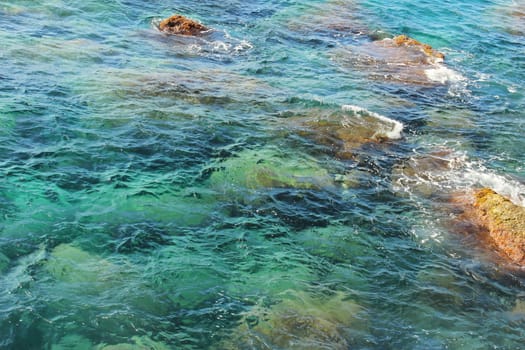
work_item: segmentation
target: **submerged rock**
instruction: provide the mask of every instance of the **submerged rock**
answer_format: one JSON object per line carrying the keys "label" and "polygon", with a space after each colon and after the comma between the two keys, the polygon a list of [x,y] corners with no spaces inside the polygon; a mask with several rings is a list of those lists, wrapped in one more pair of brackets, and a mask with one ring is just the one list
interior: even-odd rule
{"label": "submerged rock", "polygon": [[211,187],[223,193],[232,193],[242,189],[255,190],[265,188],[283,188],[316,189],[334,186],[333,180],[326,170],[319,165],[316,160],[305,157],[292,157],[270,148],[259,150],[247,150],[241,152],[234,157],[218,163],[212,168],[214,170],[209,179]]}
{"label": "submerged rock", "polygon": [[502,28],[508,33],[512,35],[519,36],[525,36],[525,3],[521,1],[512,1],[514,2],[497,5],[492,9],[491,14],[496,14],[498,15],[495,20],[498,24],[498,28]]}
{"label": "submerged rock", "polygon": [[10,262],[9,258],[2,253],[0,251],[0,273],[3,273],[8,267]]}
{"label": "submerged rock", "polygon": [[405,35],[400,35],[393,38],[389,38],[373,41],[360,45],[341,50],[337,53],[335,59],[340,61],[342,65],[347,66],[353,70],[357,69],[369,74],[372,79],[419,85],[428,85],[443,84],[464,79],[460,74],[443,65],[444,54],[434,49],[429,45],[420,42]]}
{"label": "submerged rock", "polygon": [[163,32],[169,34],[176,35],[180,35],[199,36],[210,29],[201,24],[191,19],[185,17],[181,15],[176,14],[172,16],[163,20],[159,24],[159,29]]}
{"label": "submerged rock", "polygon": [[132,343],[124,343],[112,345],[106,345],[102,344],[95,347],[93,350],[171,350],[168,346],[163,343],[154,341],[146,336],[141,337],[135,336],[130,339],[134,342]]}
{"label": "submerged rock", "polygon": [[525,318],[525,300],[519,299],[517,299],[515,305],[512,310],[511,312],[515,315]]}
{"label": "submerged rock", "polygon": [[300,32],[307,35],[316,34],[330,34],[336,36],[361,35],[370,31],[358,15],[359,11],[357,1],[339,0],[330,0],[319,4],[300,4],[302,16],[297,16],[297,11],[293,6],[288,25],[289,30]]}
{"label": "submerged rock", "polygon": [[302,136],[312,139],[317,143],[326,147],[337,157],[343,159],[348,159],[352,158],[355,150],[364,144],[369,143],[380,143],[388,140],[401,138],[401,133],[403,128],[403,124],[399,122],[369,111],[363,108],[348,105],[342,107],[340,111],[322,110],[313,110],[308,112],[306,116],[294,117],[286,119],[293,131]]}
{"label": "submerged rock", "polygon": [[63,336],[58,343],[51,345],[51,350],[93,350],[93,345],[90,340],[80,335],[74,334]]}
{"label": "submerged rock", "polygon": [[517,205],[513,203],[508,199],[502,196],[490,189],[485,188],[475,192],[473,208],[481,224],[487,228],[490,236],[500,251],[514,263],[525,266],[525,208]]}
{"label": "submerged rock", "polygon": [[[151,108],[143,107],[153,104],[160,113],[171,118],[175,115],[179,115],[194,118],[197,112],[186,112],[186,108],[182,108],[183,112],[173,112],[174,100],[179,104],[187,104],[193,108],[200,108],[206,111],[208,105],[227,106],[237,103],[244,106],[254,101],[260,103],[260,99],[266,99],[268,95],[274,92],[272,88],[260,80],[225,70],[211,69],[200,69],[196,67],[193,71],[183,70],[149,70],[144,72],[128,69],[112,69],[97,71],[97,74],[89,77],[79,87],[78,93],[91,95],[90,104],[111,106],[111,110],[116,111],[111,119],[116,121],[122,119],[122,122],[128,123],[131,109],[134,114],[153,115]],[[131,99],[135,103],[128,103]]]}
{"label": "submerged rock", "polygon": [[88,253],[78,248],[68,244],[61,244],[53,249],[47,262],[44,268],[56,279],[63,282],[74,283],[91,283],[101,282],[110,283],[116,279],[114,273],[115,268],[109,261]]}
{"label": "submerged rock", "polygon": [[441,195],[443,191],[443,186],[453,178],[453,170],[461,166],[464,160],[459,156],[448,149],[438,149],[426,154],[416,155],[395,166],[392,171],[392,182],[397,190],[402,190],[407,193],[420,195],[425,197],[429,197],[435,194]]}
{"label": "submerged rock", "polygon": [[328,298],[315,298],[305,293],[295,292],[291,295],[288,295],[283,301],[269,308],[261,307],[255,307],[243,317],[242,323],[234,333],[232,339],[220,345],[220,349],[237,349],[241,348],[262,349],[289,349],[314,350],[325,349],[338,350],[348,349],[350,345],[345,335],[345,328],[363,326],[357,315],[361,311],[361,307],[354,302],[346,299],[344,293],[338,293]]}

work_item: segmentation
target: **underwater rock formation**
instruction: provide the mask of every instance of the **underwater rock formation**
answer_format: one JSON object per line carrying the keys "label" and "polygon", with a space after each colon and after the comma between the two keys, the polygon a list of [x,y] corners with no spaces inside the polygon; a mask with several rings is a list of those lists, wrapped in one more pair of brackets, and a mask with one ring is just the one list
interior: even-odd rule
{"label": "underwater rock formation", "polygon": [[364,144],[369,143],[380,143],[388,140],[401,138],[401,133],[403,128],[403,124],[399,122],[369,111],[360,107],[347,105],[342,107],[340,111],[326,110],[314,110],[307,112],[307,116],[292,117],[287,119],[287,121],[295,132],[301,136],[314,140],[318,144],[326,146],[335,156],[341,159],[352,159],[355,150]]}
{"label": "underwater rock formation", "polygon": [[262,307],[256,307],[245,315],[241,324],[234,333],[233,338],[220,345],[222,349],[237,349],[241,348],[262,349],[278,348],[283,349],[319,350],[324,349],[339,350],[348,349],[350,345],[345,335],[345,328],[363,326],[357,315],[362,309],[354,302],[346,299],[344,293],[337,293],[329,298],[315,298],[301,292],[293,292],[281,302],[269,308]]}
{"label": "underwater rock formation", "polygon": [[475,192],[473,208],[481,224],[487,228],[490,236],[498,248],[514,263],[525,266],[525,208],[517,205],[513,203],[508,199],[502,196],[490,189],[485,188]]}
{"label": "underwater rock formation", "polygon": [[201,24],[195,21],[185,17],[181,15],[176,14],[172,16],[163,20],[159,24],[159,29],[163,32],[167,34],[176,35],[180,35],[199,36],[210,29]]}

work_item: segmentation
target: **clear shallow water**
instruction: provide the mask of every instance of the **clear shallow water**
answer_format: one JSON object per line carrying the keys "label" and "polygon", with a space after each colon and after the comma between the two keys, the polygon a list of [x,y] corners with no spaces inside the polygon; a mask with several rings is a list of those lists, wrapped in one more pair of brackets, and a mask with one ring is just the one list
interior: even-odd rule
{"label": "clear shallow water", "polygon": [[[161,342],[174,349],[251,348],[238,339],[254,321],[265,322],[256,310],[277,311],[281,301],[301,299],[306,310],[337,325],[341,348],[472,349],[520,349],[524,335],[524,277],[519,272],[500,267],[490,250],[481,248],[471,235],[454,233],[449,224],[451,213],[439,199],[439,194],[480,186],[491,186],[521,204],[524,200],[523,84],[525,80],[523,3],[507,1],[422,2],[402,1],[280,1],[175,3],[126,1],[49,1],[36,4],[32,1],[0,1],[0,173],[0,287],[0,347],[7,349],[81,349],[102,345]],[[444,84],[409,84],[379,77],[367,66],[356,70],[356,54],[374,38],[390,37],[403,32],[446,53],[445,66],[454,73]],[[350,158],[336,155],[331,147],[297,129],[296,117],[341,112],[344,105],[358,106],[404,124],[402,139],[357,147]],[[197,19],[216,30],[207,38],[163,37],[151,23],[177,12]],[[398,170],[400,165],[430,154],[455,162],[449,169],[430,168],[416,180]],[[334,347],[328,342],[311,348]]]}

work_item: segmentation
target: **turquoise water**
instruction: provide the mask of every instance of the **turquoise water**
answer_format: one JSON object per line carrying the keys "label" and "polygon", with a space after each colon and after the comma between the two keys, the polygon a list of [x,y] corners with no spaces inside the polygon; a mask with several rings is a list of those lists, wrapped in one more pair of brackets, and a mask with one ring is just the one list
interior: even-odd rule
{"label": "turquoise water", "polygon": [[[466,1],[458,2],[347,0],[317,1],[206,1],[194,2],[64,0],[26,1],[0,1],[0,349],[104,349],[119,344],[141,349],[520,349],[525,337],[525,279],[523,272],[503,265],[491,249],[480,246],[472,234],[452,228],[454,212],[442,198],[448,193],[489,186],[521,205],[525,203],[524,133],[525,5],[518,1]],[[391,130],[387,142],[366,142],[343,151],[313,131],[304,130],[304,118],[343,114],[354,124],[356,116],[376,120],[375,128],[404,126],[400,134]],[[400,34],[408,35],[446,54],[445,62],[414,72],[367,60],[374,41]],[[169,37],[159,32],[153,24],[174,13],[182,13],[215,29],[203,38]],[[283,314],[313,318],[325,335],[312,336],[283,324]],[[399,170],[408,165],[417,167],[415,174]],[[293,334],[288,344],[285,335],[268,335],[280,331]]]}

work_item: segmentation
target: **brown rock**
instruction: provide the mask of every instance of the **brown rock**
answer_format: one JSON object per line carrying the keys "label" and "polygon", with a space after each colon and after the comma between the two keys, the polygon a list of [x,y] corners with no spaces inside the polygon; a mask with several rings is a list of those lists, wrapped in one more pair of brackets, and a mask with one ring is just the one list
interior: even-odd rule
{"label": "brown rock", "polygon": [[525,208],[517,205],[513,203],[508,199],[498,194],[490,189],[485,188],[475,192],[473,206],[480,222],[488,231],[490,236],[501,252],[505,255],[513,262],[525,267]]}
{"label": "brown rock", "polygon": [[169,34],[177,35],[181,35],[198,36],[209,30],[207,27],[193,20],[187,18],[181,15],[176,14],[168,18],[161,21],[159,25],[159,29],[163,32]]}
{"label": "brown rock", "polygon": [[397,46],[401,46],[414,47],[419,48],[423,53],[429,57],[431,57],[442,60],[446,57],[444,54],[433,49],[430,45],[422,43],[405,35],[399,35],[392,39],[393,43]]}

